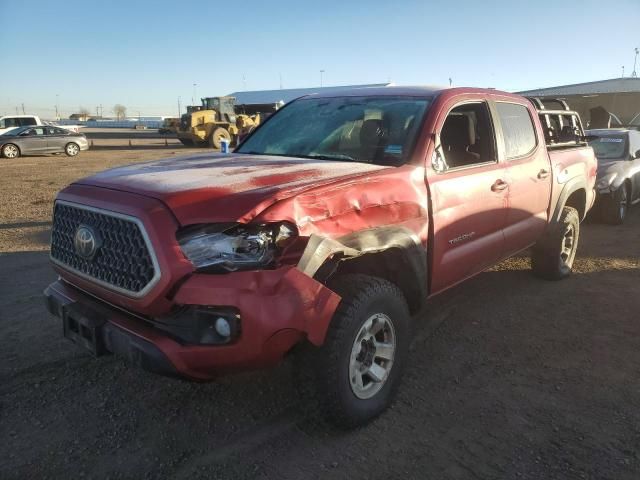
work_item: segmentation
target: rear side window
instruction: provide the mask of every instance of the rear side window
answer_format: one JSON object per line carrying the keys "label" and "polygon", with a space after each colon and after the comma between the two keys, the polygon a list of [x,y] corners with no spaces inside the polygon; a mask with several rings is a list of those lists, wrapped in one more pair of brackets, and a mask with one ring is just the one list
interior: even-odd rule
{"label": "rear side window", "polygon": [[21,117],[23,118],[18,118],[16,119],[20,127],[21,126],[26,126],[37,125],[35,118],[31,117]]}
{"label": "rear side window", "polygon": [[530,153],[535,149],[536,143],[536,136],[534,126],[528,109],[522,105],[510,103],[498,102],[496,106],[502,128],[506,159],[512,159],[521,157]]}

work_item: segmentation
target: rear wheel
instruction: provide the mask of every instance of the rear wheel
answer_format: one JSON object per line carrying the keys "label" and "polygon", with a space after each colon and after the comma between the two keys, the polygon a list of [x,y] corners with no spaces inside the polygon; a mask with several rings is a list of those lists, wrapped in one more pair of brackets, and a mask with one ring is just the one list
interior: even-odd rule
{"label": "rear wheel", "polygon": [[405,298],[397,286],[384,279],[358,274],[340,276],[330,287],[343,297],[330,325],[324,344],[320,347],[305,346],[298,354],[295,365],[296,373],[296,383],[305,406],[318,408],[325,418],[339,427],[348,428],[366,423],[384,411],[393,400],[405,366],[409,344],[410,314]]}
{"label": "rear wheel", "polygon": [[624,223],[626,217],[629,204],[629,194],[627,185],[622,184],[616,191],[611,193],[608,197],[604,199],[603,210],[603,217],[606,222],[613,225],[619,225]]}
{"label": "rear wheel", "polygon": [[223,140],[227,140],[230,144],[231,139],[231,135],[227,129],[223,127],[218,127],[213,130],[209,140],[209,143],[212,148],[219,149],[221,148],[222,142]]}
{"label": "rear wheel", "polygon": [[559,220],[555,223],[549,226],[547,231],[532,249],[532,270],[535,275],[548,280],[559,280],[570,275],[575,257],[579,240],[580,220],[577,210],[571,207],[564,207]]}
{"label": "rear wheel", "polygon": [[2,147],[2,155],[3,157],[11,159],[16,158],[20,156],[20,151],[18,147],[16,145],[12,144],[7,144]]}
{"label": "rear wheel", "polygon": [[65,151],[66,155],[70,157],[74,157],[78,155],[80,151],[80,147],[75,143],[71,142],[65,146]]}

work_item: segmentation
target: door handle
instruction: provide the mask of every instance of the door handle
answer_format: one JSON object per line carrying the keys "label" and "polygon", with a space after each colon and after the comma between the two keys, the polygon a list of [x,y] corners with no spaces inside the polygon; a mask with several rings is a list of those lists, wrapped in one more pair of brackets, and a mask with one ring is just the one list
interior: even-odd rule
{"label": "door handle", "polygon": [[537,175],[538,180],[539,179],[542,179],[547,178],[550,174],[550,172],[544,169],[541,169]]}
{"label": "door handle", "polygon": [[502,191],[506,189],[508,187],[508,183],[504,182],[502,179],[498,179],[491,187],[491,190],[494,192]]}

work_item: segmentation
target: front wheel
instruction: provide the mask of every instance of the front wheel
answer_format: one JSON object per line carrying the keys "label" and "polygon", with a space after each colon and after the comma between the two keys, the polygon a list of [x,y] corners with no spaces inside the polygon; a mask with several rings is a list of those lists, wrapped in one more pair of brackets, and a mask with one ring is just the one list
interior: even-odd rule
{"label": "front wheel", "polygon": [[16,158],[20,156],[20,152],[19,148],[15,145],[11,144],[7,144],[2,147],[2,155],[6,158],[12,159]]}
{"label": "front wheel", "polygon": [[66,155],[70,157],[74,157],[77,156],[80,151],[80,147],[75,143],[70,142],[72,143],[68,143],[65,147],[65,151]]}
{"label": "front wheel", "polygon": [[629,198],[627,186],[623,184],[614,192],[613,192],[607,197],[603,199],[603,219],[608,223],[614,225],[619,225],[623,224],[626,218],[629,202],[628,198]]}
{"label": "front wheel", "polygon": [[319,408],[327,420],[340,427],[349,428],[364,424],[382,413],[391,403],[401,379],[408,352],[410,329],[410,314],[405,298],[397,286],[387,280],[360,274],[340,276],[330,287],[343,297],[333,318],[323,345],[319,349],[308,345],[299,353],[296,364],[296,384],[306,405],[313,405]]}
{"label": "front wheel", "polygon": [[217,149],[221,149],[222,141],[225,140],[230,143],[231,141],[231,136],[229,132],[226,128],[222,127],[218,127],[213,130],[209,140],[210,147]]}
{"label": "front wheel", "polygon": [[576,209],[571,207],[564,207],[557,223],[550,224],[547,231],[533,248],[531,260],[533,273],[538,277],[550,280],[560,280],[570,275],[578,246],[580,226],[580,218]]}

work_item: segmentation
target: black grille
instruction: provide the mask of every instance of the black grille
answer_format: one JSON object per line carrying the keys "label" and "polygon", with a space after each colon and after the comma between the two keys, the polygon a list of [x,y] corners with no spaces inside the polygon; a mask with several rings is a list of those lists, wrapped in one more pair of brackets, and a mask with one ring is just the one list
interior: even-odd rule
{"label": "black grille", "polygon": [[[151,282],[155,274],[154,264],[139,226],[133,221],[103,213],[59,203],[55,203],[51,242],[51,255],[53,259],[75,270],[115,287],[134,293],[139,293]],[[77,230],[82,224],[93,229],[101,239],[101,244],[92,259],[86,259],[77,254],[74,244],[74,238]]]}

